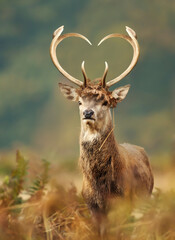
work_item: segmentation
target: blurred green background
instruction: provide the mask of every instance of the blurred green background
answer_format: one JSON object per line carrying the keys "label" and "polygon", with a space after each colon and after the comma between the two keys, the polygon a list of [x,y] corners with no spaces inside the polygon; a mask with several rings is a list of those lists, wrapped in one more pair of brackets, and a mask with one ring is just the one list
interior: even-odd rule
{"label": "blurred green background", "polygon": [[64,33],[77,32],[87,36],[94,46],[89,46],[85,41],[75,38],[70,38],[61,43],[57,50],[61,64],[69,73],[77,78],[82,79],[81,62],[85,60],[86,72],[91,79],[102,76],[104,69],[104,61],[108,61],[109,69],[108,80],[120,74],[129,64],[132,57],[132,49],[126,41],[118,39],[111,39],[105,42],[99,48],[97,45],[101,38],[108,34],[116,32],[125,33],[125,26],[129,26],[136,31],[141,50],[139,62],[132,72],[115,87],[131,83],[130,91],[126,99],[115,110],[115,131],[118,142],[128,142],[143,146],[152,158],[152,162],[158,165],[173,159],[175,143],[174,122],[175,88],[175,0],[135,0],[131,1],[107,0],[56,0],[31,0],[19,1],[1,0],[0,5],[0,152],[11,151],[17,148],[30,149],[40,154],[50,160],[55,159],[69,163],[78,158],[79,150],[79,139],[80,124],[77,104],[64,99],[58,89],[58,82],[68,82],[57,70],[50,59],[49,50],[53,32],[61,25],[65,26]]}

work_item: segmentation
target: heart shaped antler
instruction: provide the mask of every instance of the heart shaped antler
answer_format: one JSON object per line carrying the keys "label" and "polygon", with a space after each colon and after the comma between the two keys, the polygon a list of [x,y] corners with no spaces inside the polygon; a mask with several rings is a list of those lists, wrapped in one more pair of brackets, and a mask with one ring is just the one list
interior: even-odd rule
{"label": "heart shaped antler", "polygon": [[[105,83],[106,77],[108,70],[108,65],[106,61],[105,64],[105,70],[103,76],[101,80],[101,83],[104,88],[106,87],[110,87],[121,80],[126,76],[129,74],[136,64],[138,60],[139,54],[139,45],[136,38],[136,34],[135,31],[128,27],[126,27],[126,30],[129,36],[117,33],[108,35],[101,40],[98,45],[98,46],[103,42],[108,39],[115,37],[117,37],[122,38],[126,40],[132,45],[133,49],[133,57],[131,62],[128,68],[121,74],[117,77]],[[82,63],[81,68],[83,73],[84,79],[84,83],[81,81],[75,78],[65,71],[61,66],[57,58],[56,53],[56,49],[59,43],[66,38],[71,37],[78,37],[83,39],[89,43],[91,45],[92,45],[90,41],[84,36],[80,34],[76,33],[70,33],[62,35],[60,34],[63,32],[64,26],[62,26],[56,30],[53,35],[53,39],[51,43],[50,50],[51,59],[58,70],[68,79],[72,82],[82,87],[82,86],[86,87],[88,84],[88,79],[84,66],[84,60]]]}
{"label": "heart shaped antler", "polygon": [[[138,60],[139,54],[139,45],[136,38],[136,34],[135,31],[128,27],[126,27],[126,30],[129,36],[123,35],[124,34],[119,34],[117,33],[108,35],[101,40],[98,45],[98,46],[103,42],[108,39],[115,37],[117,37],[122,38],[126,40],[132,45],[133,49],[133,57],[131,62],[128,68],[121,74],[117,77],[109,81],[105,84],[105,80],[104,76],[102,79],[102,83],[103,87],[108,86],[106,87],[110,87],[121,80],[126,76],[129,74],[136,64]],[[106,61],[105,64],[107,65]],[[105,76],[106,78],[106,73]]]}
{"label": "heart shaped antler", "polygon": [[[66,38],[71,37],[78,37],[83,39],[89,43],[91,45],[92,45],[90,41],[84,36],[80,34],[76,33],[70,33],[62,35],[60,34],[63,32],[64,26],[60,26],[53,34],[53,39],[51,43],[50,50],[50,55],[53,62],[57,69],[68,79],[72,82],[79,86],[83,86],[83,82],[75,78],[65,71],[61,66],[57,58],[56,51],[56,49],[59,43]],[[85,80],[85,76],[87,78],[84,70],[83,74]],[[82,63],[82,70],[83,72],[84,64],[84,63]],[[86,81],[84,81],[84,85],[86,85]]]}

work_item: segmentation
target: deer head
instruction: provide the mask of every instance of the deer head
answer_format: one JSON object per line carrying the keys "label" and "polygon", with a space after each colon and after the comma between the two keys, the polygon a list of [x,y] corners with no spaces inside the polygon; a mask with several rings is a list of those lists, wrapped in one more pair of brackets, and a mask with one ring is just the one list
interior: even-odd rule
{"label": "deer head", "polygon": [[59,43],[66,38],[71,37],[79,37],[83,39],[92,45],[90,41],[84,36],[80,34],[76,33],[70,33],[61,35],[64,27],[62,26],[55,31],[53,35],[53,39],[51,43],[50,50],[51,59],[58,70],[68,79],[80,87],[76,88],[60,83],[59,85],[61,91],[67,99],[74,101],[79,103],[80,112],[80,116],[82,124],[86,128],[90,126],[91,130],[99,131],[109,124],[111,118],[110,115],[110,108],[115,106],[125,98],[129,90],[130,84],[125,86],[117,88],[113,91],[109,91],[109,87],[115,84],[121,80],[127,75],[129,74],[136,64],[138,60],[139,54],[139,46],[136,37],[136,33],[130,28],[126,26],[126,30],[129,36],[121,34],[111,34],[105,37],[99,42],[98,46],[104,41],[110,38],[117,37],[122,38],[126,40],[130,43],[133,48],[133,57],[131,62],[129,66],[122,74],[106,83],[106,77],[108,70],[108,65],[105,61],[105,69],[104,73],[102,77],[94,81],[90,81],[87,76],[84,65],[84,60],[82,63],[81,67],[84,78],[84,82],[77,79],[72,76],[63,69],[58,61],[56,54],[56,49]]}

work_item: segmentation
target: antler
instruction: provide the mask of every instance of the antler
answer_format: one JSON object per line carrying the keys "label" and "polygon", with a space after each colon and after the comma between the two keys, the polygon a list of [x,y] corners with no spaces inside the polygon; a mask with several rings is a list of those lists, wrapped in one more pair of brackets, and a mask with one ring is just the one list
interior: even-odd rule
{"label": "antler", "polygon": [[104,88],[105,88],[106,83],[105,83],[107,72],[108,74],[108,64],[105,60],[105,68],[103,76],[101,81],[103,89]]}
{"label": "antler", "polygon": [[[138,60],[139,54],[139,45],[136,38],[136,34],[135,31],[130,28],[126,26],[126,30],[129,36],[128,36],[121,34],[112,34],[108,35],[101,40],[98,45],[98,46],[103,42],[108,39],[113,37],[117,37],[122,38],[126,40],[132,45],[133,49],[133,57],[131,62],[129,66],[122,74],[115,78],[107,82],[106,85],[108,87],[110,87],[121,80],[122,79],[129,74],[136,64]],[[103,87],[105,87],[105,80],[104,75],[102,80],[103,82]],[[105,61],[105,63],[107,67],[107,63]],[[107,75],[107,70],[106,73]],[[105,76],[106,78],[106,75]]]}
{"label": "antler", "polygon": [[84,78],[84,87],[86,87],[88,83],[88,79],[85,69],[84,65],[85,61],[83,61],[81,67]]}
{"label": "antler", "polygon": [[[80,34],[76,33],[71,33],[65,34],[61,36],[62,31],[63,33],[64,27],[65,26],[60,26],[53,34],[53,39],[51,43],[50,50],[50,55],[53,62],[57,69],[67,78],[71,81],[79,86],[83,86],[83,82],[75,78],[66,72],[61,66],[57,58],[56,53],[56,49],[59,43],[66,38],[71,37],[79,37],[83,39],[89,43],[91,45],[92,45],[90,41],[84,36]],[[85,70],[83,73],[85,79],[86,74],[84,74]],[[86,85],[86,81],[84,81],[84,85]],[[84,63],[81,64],[84,66]],[[83,71],[83,66],[82,69]]]}

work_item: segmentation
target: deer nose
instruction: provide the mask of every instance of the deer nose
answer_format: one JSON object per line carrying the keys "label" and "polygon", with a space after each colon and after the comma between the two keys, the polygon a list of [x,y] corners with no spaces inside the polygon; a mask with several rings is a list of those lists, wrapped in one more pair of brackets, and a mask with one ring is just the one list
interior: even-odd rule
{"label": "deer nose", "polygon": [[94,113],[94,111],[90,109],[91,110],[85,110],[83,113],[84,117],[87,118],[91,118],[91,117]]}

